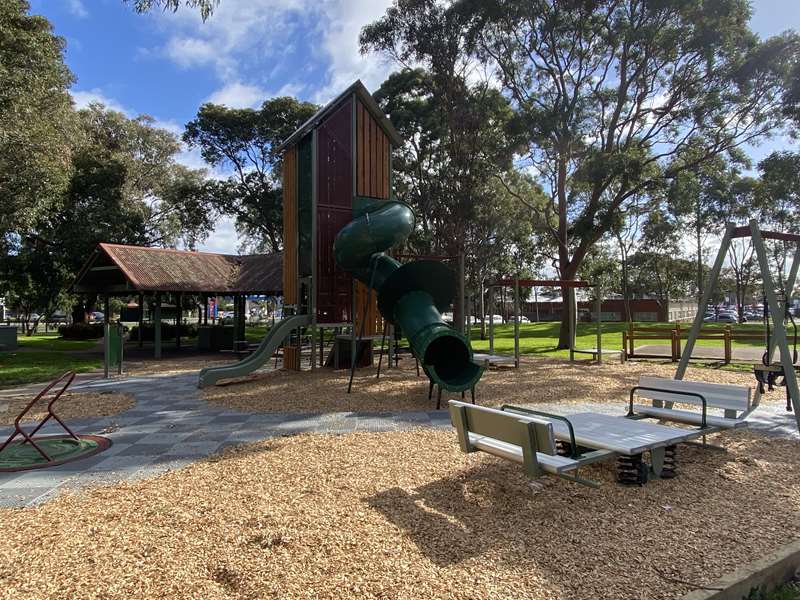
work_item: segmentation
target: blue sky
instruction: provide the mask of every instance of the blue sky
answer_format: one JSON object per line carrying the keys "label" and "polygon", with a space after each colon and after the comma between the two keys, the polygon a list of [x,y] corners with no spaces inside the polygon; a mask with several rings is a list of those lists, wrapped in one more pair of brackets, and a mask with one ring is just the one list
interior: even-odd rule
{"label": "blue sky", "polygon": [[[155,118],[159,125],[178,133],[203,102],[212,101],[236,107],[257,106],[267,97],[286,94],[322,104],[358,77],[371,89],[377,88],[392,67],[374,55],[361,57],[357,41],[360,28],[383,14],[390,0],[222,0],[219,8],[205,24],[193,10],[184,9],[175,14],[158,12],[138,16],[120,0],[30,0],[32,13],[45,15],[67,42],[66,59],[77,79],[72,91],[78,107],[96,100],[130,115],[147,114]],[[792,28],[800,30],[800,0],[754,0],[752,28],[764,37]],[[231,222],[223,219],[201,249],[235,253],[238,241]],[[772,140],[751,152],[756,160],[770,150],[785,146],[785,140]],[[204,166],[196,152],[184,152],[180,160],[193,168]]]}

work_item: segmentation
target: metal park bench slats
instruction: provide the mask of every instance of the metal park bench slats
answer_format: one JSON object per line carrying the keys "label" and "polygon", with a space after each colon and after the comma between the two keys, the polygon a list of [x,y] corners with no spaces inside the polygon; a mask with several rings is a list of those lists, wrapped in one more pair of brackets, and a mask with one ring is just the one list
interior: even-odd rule
{"label": "metal park bench slats", "polygon": [[578,458],[558,456],[553,424],[545,418],[522,415],[518,413],[473,405],[451,400],[449,406],[451,420],[456,430],[462,451],[469,452],[480,450],[523,465],[528,475],[534,477],[550,474],[596,488],[596,483],[577,476],[578,467],[613,457],[613,452],[601,451],[590,452]]}
{"label": "metal park bench slats", "polygon": [[[628,416],[656,418],[662,420],[697,425],[704,429],[730,429],[746,425],[745,418],[758,405],[759,397],[753,396],[751,387],[642,376],[638,385],[631,389]],[[672,408],[673,403],[691,404],[702,408],[700,412]],[[633,404],[635,396],[652,400],[652,405]],[[708,409],[722,410],[725,416],[708,415]]]}

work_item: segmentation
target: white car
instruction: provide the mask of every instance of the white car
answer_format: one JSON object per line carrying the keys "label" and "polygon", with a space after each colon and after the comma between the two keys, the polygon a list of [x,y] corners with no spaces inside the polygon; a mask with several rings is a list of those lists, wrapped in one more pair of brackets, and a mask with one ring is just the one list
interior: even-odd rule
{"label": "white car", "polygon": [[494,324],[501,324],[504,322],[502,316],[500,315],[486,315],[483,319],[488,322],[490,321]]}

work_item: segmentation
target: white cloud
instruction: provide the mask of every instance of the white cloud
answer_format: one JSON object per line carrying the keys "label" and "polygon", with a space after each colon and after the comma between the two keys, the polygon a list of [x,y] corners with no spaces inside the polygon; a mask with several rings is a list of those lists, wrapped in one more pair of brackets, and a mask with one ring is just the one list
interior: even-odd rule
{"label": "white cloud", "polygon": [[132,117],[132,112],[117,101],[105,95],[100,88],[94,88],[90,90],[71,90],[70,92],[77,109],[82,109],[87,107],[92,103],[100,103],[108,108],[122,113],[129,117]]}
{"label": "white cloud", "polygon": [[392,69],[390,64],[376,54],[362,56],[359,51],[359,35],[362,27],[381,17],[392,3],[391,0],[331,0],[319,5],[323,20],[321,25],[323,40],[323,47],[329,61],[326,84],[316,93],[315,101],[322,103],[329,100],[344,89],[356,79],[361,79],[371,92],[382,83]]}
{"label": "white cloud", "polygon": [[89,14],[82,0],[66,0],[67,10],[74,16],[81,18],[86,18]]}
{"label": "white cloud", "polygon": [[[212,68],[223,86],[212,95],[218,102],[233,106],[252,106],[258,91],[278,89],[275,94],[262,94],[261,99],[273,95],[296,95],[303,91],[309,99],[322,103],[334,96],[356,79],[362,79],[369,89],[375,89],[385,78],[393,67],[378,55],[360,56],[358,39],[361,28],[383,15],[392,0],[225,0],[206,23],[202,23],[196,11],[158,12],[151,14],[163,27],[169,38],[161,50],[162,54],[181,68]],[[307,66],[286,75],[287,57],[296,53],[299,44],[304,44]],[[300,84],[314,65],[322,65],[325,75],[314,88]],[[306,35],[300,41],[294,36],[296,27],[301,27]]]}
{"label": "white cloud", "polygon": [[230,108],[252,108],[258,106],[265,100],[268,95],[264,90],[257,86],[244,84],[237,81],[225,85],[210,95],[205,101],[224,105]]}
{"label": "white cloud", "polygon": [[213,231],[204,242],[197,245],[197,251],[214,252],[228,254],[238,254],[239,238],[235,226],[233,218],[225,216],[219,218]]}

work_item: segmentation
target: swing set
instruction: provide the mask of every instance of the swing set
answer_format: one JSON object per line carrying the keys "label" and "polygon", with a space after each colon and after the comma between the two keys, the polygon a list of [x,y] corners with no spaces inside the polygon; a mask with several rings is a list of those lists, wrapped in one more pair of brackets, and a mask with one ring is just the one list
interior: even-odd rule
{"label": "swing set", "polygon": [[[765,384],[771,389],[776,385],[785,387],[787,398],[787,410],[794,410],[795,420],[800,431],[800,391],[798,387],[797,368],[796,364],[797,358],[798,327],[788,309],[789,298],[795,285],[800,267],[800,235],[781,232],[761,231],[756,220],[751,220],[748,225],[738,227],[731,223],[727,225],[718,253],[710,273],[675,376],[677,380],[683,379],[697,339],[699,335],[710,299],[717,285],[719,276],[733,239],[750,237],[763,281],[765,337],[765,349],[761,363],[754,365],[754,371],[761,393]],[[769,263],[765,240],[777,240],[796,247],[785,286],[776,286]],[[787,320],[793,329],[793,348],[790,348],[787,332]],[[773,360],[775,348],[779,350],[779,362]]]}

